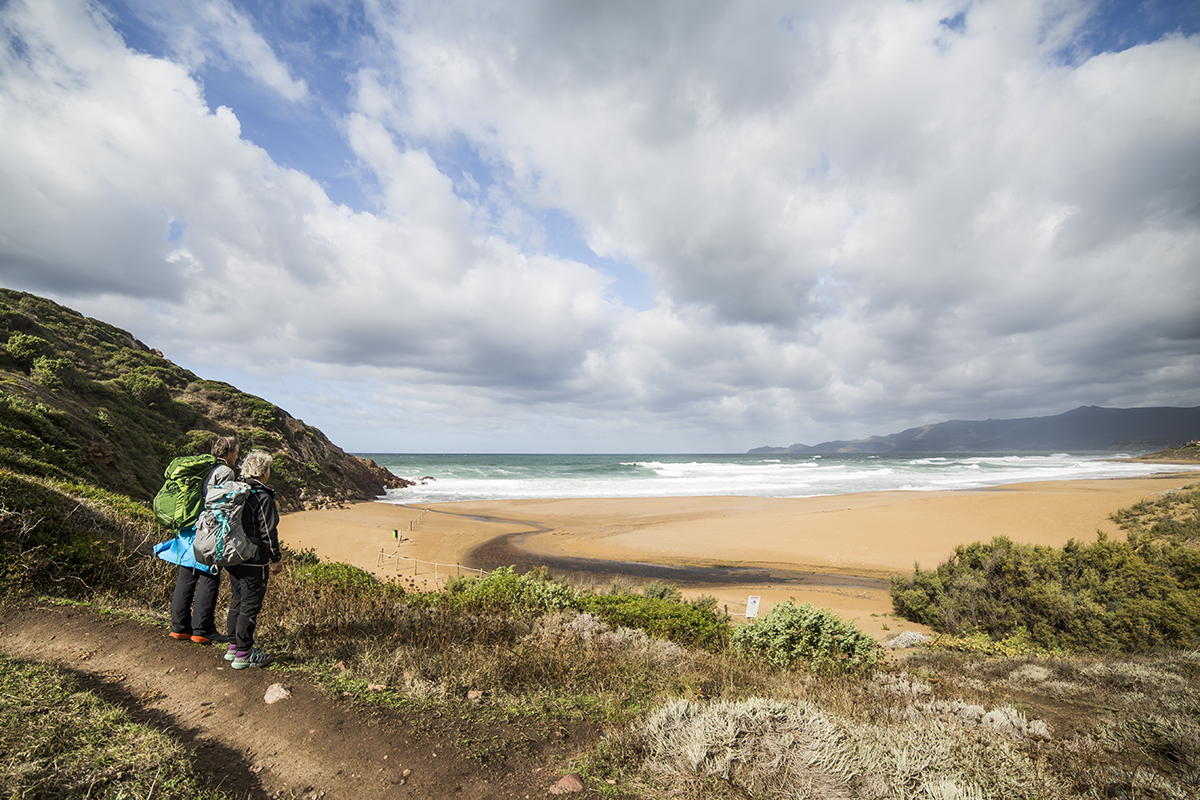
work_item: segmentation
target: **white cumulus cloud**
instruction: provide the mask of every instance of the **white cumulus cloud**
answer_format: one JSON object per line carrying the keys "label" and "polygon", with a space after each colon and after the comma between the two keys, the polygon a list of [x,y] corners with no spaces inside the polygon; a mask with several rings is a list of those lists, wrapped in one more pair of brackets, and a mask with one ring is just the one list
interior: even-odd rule
{"label": "white cumulus cloud", "polygon": [[[0,282],[48,294],[133,331],[200,372],[211,367],[279,391],[356,449],[610,449],[732,449],[880,433],[939,418],[1057,413],[1075,405],[1195,404],[1200,364],[1200,38],[1173,32],[1118,52],[1092,52],[1084,45],[1099,6],[1072,0],[602,3],[367,2],[360,24],[312,34],[320,46],[351,53],[337,129],[370,205],[340,205],[300,164],[241,132],[246,109],[212,103],[197,72],[222,61],[288,102],[314,100],[313,87],[285,59],[296,46],[235,2],[216,0],[173,13],[137,5],[170,42],[171,58],[133,51],[98,3],[13,1],[0,10]],[[649,309],[626,304],[605,263],[623,263],[655,292]],[[591,255],[557,248],[566,223]],[[321,3],[288,8],[299,18]]]}

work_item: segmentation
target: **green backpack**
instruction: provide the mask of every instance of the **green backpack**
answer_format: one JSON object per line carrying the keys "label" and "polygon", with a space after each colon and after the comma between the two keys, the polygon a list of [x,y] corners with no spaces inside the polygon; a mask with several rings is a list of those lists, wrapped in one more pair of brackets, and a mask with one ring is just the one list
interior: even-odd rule
{"label": "green backpack", "polygon": [[165,482],[153,500],[153,509],[160,526],[175,532],[195,524],[204,505],[203,483],[217,463],[217,458],[210,454],[177,457],[172,460],[164,472]]}

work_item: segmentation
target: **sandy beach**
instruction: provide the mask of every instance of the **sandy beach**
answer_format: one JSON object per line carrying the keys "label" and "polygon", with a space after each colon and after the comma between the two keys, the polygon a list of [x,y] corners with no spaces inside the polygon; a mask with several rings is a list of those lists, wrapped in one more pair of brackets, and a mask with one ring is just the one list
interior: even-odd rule
{"label": "sandy beach", "polygon": [[[757,581],[688,586],[687,595],[711,594],[737,618],[743,618],[750,595],[761,597],[760,614],[788,598],[830,608],[877,638],[920,627],[894,618],[884,580],[893,573],[910,571],[915,563],[931,570],[951,555],[956,545],[1005,535],[1017,542],[1061,546],[1071,539],[1093,542],[1098,531],[1122,535],[1108,515],[1146,498],[1199,481],[1200,473],[1188,472],[1146,478],[1025,483],[987,490],[952,492],[884,492],[794,499],[727,497],[519,500],[496,500],[435,504],[417,508],[378,503],[284,515],[280,525],[281,539],[294,549],[313,548],[322,558],[349,563],[416,589],[432,589],[480,558],[470,551],[507,533],[515,536],[508,542],[530,556],[657,564],[671,567],[734,568],[762,577]],[[799,579],[785,586],[769,577],[799,573],[844,576],[844,581]]]}

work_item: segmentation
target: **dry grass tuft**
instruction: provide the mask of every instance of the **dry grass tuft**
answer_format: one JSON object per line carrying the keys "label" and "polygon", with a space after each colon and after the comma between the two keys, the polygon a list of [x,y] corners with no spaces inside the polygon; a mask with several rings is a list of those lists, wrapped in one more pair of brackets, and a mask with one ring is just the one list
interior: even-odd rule
{"label": "dry grass tuft", "polygon": [[836,716],[806,700],[793,703],[757,698],[738,702],[670,702],[654,713],[639,728],[647,758],[643,767],[662,789],[707,797],[713,790],[725,795],[770,798],[836,798],[870,800],[886,798],[962,798],[981,797],[1036,798],[1065,796],[1065,786],[1023,754],[1020,743],[1001,731],[970,727],[922,714],[912,721],[883,725],[864,724]]}

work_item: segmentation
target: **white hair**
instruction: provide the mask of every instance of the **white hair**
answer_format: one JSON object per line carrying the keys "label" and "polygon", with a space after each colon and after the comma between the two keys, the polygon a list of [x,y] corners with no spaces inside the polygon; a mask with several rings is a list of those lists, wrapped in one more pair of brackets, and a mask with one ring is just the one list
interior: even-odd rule
{"label": "white hair", "polygon": [[256,450],[248,454],[242,462],[240,469],[241,474],[243,478],[253,478],[260,479],[269,474],[272,458],[270,454],[260,450]]}

